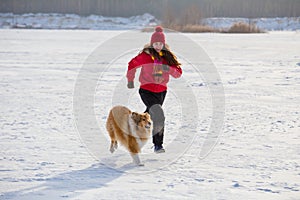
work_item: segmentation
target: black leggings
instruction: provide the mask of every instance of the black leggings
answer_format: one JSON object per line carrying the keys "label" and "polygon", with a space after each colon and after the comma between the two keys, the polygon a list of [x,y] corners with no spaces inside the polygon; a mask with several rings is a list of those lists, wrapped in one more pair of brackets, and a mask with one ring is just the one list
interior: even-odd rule
{"label": "black leggings", "polygon": [[144,111],[149,113],[153,122],[153,134],[152,132],[154,146],[155,145],[160,146],[163,144],[164,130],[164,126],[165,118],[164,113],[161,107],[164,101],[167,91],[156,93],[146,90],[139,88],[139,93],[143,102],[146,106],[146,111]]}

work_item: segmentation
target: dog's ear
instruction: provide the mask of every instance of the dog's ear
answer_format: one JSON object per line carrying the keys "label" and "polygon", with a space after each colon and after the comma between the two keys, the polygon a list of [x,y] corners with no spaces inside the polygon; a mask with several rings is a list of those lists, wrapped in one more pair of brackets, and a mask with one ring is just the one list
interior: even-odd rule
{"label": "dog's ear", "polygon": [[137,112],[132,112],[132,118],[135,122],[139,123],[137,122],[140,122],[141,119],[140,114],[136,113]]}
{"label": "dog's ear", "polygon": [[149,119],[151,119],[151,117],[149,113],[147,112],[146,111],[145,116]]}

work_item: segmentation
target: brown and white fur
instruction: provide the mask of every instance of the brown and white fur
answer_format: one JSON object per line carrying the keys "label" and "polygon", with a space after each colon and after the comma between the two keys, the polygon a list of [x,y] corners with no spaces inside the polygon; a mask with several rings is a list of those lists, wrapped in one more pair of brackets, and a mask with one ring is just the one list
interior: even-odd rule
{"label": "brown and white fur", "polygon": [[130,153],[133,159],[134,163],[140,166],[143,165],[140,160],[138,153],[140,153],[142,148],[152,134],[153,124],[150,115],[147,113],[141,113],[133,112],[126,107],[122,106],[114,106],[110,111],[106,124],[106,128],[109,134],[111,140],[110,151],[112,154],[116,150],[118,146],[119,141]]}

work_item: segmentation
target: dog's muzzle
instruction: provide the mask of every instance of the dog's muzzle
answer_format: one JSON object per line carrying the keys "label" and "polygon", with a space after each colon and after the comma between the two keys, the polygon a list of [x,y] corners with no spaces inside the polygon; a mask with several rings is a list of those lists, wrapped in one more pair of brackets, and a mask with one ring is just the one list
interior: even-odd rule
{"label": "dog's muzzle", "polygon": [[149,129],[150,127],[151,129],[151,122],[148,122],[146,126],[145,124],[145,128]]}

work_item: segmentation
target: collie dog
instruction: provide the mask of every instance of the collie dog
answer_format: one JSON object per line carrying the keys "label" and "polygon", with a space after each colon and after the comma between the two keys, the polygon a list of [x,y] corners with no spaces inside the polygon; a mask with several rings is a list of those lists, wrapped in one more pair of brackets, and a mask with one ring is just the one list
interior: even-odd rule
{"label": "collie dog", "polygon": [[150,115],[147,113],[141,113],[133,112],[126,107],[122,106],[114,106],[110,111],[107,120],[106,124],[106,128],[109,134],[111,141],[110,148],[110,152],[113,153],[118,147],[118,141],[129,151],[134,163],[139,166],[143,166],[140,160],[138,153],[140,153],[141,149],[152,135],[153,124]]}

